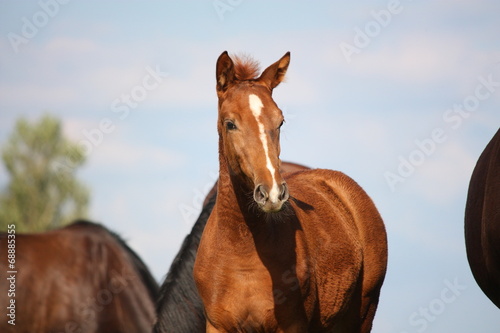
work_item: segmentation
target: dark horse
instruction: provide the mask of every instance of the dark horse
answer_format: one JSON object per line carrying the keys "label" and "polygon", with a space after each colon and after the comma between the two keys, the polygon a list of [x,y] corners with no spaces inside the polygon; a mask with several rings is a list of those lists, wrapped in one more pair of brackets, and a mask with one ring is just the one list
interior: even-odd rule
{"label": "dark horse", "polygon": [[496,306],[500,308],[500,129],[499,129],[484,150],[479,158],[472,174],[469,186],[465,215],[465,237],[468,260],[475,279],[482,290]]}
{"label": "dark horse", "polygon": [[157,320],[153,330],[154,333],[188,333],[205,332],[206,319],[204,315],[203,304],[197,291],[193,276],[193,267],[200,239],[207,220],[212,210],[215,203],[215,194],[212,190],[207,197],[201,213],[192,229],[190,233],[184,240],[178,253],[174,259],[163,283],[160,289],[160,293],[157,302]]}
{"label": "dark horse", "polygon": [[[289,53],[260,73],[254,61],[233,60],[223,51],[216,64],[216,89],[218,97],[219,177],[216,202],[203,232],[194,266],[194,278],[205,308],[207,332],[352,332],[365,333],[370,331],[378,303],[380,291],[386,273],[387,255],[386,231],[383,222],[373,202],[361,187],[350,178],[340,172],[328,170],[302,170],[294,172],[282,172],[280,168],[280,129],[284,121],[284,116],[272,97],[273,90],[283,80],[290,61]],[[318,141],[317,148],[323,154],[332,152],[326,143]]]}
{"label": "dark horse", "polygon": [[[0,286],[0,308],[8,312],[0,322],[0,332],[38,332],[49,333],[78,332],[83,333],[150,332],[155,319],[154,303],[158,292],[158,285],[143,262],[125,243],[119,236],[100,225],[85,221],[78,221],[64,228],[37,234],[24,234],[9,232],[0,234],[0,246],[2,255],[0,259],[1,281]],[[7,252],[12,253],[8,261]]]}
{"label": "dark horse", "polygon": [[[193,275],[193,268],[201,236],[215,203],[217,183],[208,194],[203,204],[203,208],[189,235],[185,238],[179,251],[173,261],[162,285],[160,289],[160,295],[157,302],[157,321],[153,330],[154,333],[166,333],[170,332],[181,333],[186,333],[205,332],[206,326],[206,319],[204,313],[203,304],[196,287]],[[305,166],[284,162],[281,167],[283,171],[290,172],[307,169]]]}

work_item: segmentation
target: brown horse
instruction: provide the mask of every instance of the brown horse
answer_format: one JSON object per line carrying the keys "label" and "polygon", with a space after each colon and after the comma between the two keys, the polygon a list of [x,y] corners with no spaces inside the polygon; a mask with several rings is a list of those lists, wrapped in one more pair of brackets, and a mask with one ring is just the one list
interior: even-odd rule
{"label": "brown horse", "polygon": [[482,290],[496,306],[500,308],[500,131],[499,129],[484,150],[477,162],[470,181],[465,213],[465,236],[468,261],[475,279]]}
{"label": "brown horse", "polygon": [[[193,267],[202,233],[215,203],[215,199],[217,191],[217,182],[209,192],[203,204],[203,209],[191,231],[185,238],[179,251],[173,261],[162,285],[160,289],[160,294],[157,300],[157,319],[153,331],[155,333],[166,333],[171,332],[182,333],[205,332],[206,326],[206,319],[204,314],[203,303],[197,291],[193,275]],[[283,162],[281,166],[282,171],[290,172],[307,169],[307,167],[300,165],[287,162]]]}
{"label": "brown horse", "polygon": [[[78,332],[82,333],[139,332],[150,332],[155,319],[154,303],[158,292],[158,285],[143,262],[118,236],[99,225],[83,220],[61,229],[37,234],[16,234],[12,232],[0,235],[0,246],[2,255],[0,259],[0,307],[4,313],[0,322],[0,332],[38,332],[49,333]],[[6,252],[11,248],[9,262]]]}
{"label": "brown horse", "polygon": [[225,51],[218,59],[216,69],[218,104],[219,160],[220,170],[216,203],[203,233],[194,268],[195,281],[205,307],[207,322],[207,332],[370,332],[386,270],[387,258],[386,232],[382,220],[372,201],[359,185],[342,173],[328,170],[308,170],[285,173],[280,173],[280,128],[284,121],[283,114],[272,98],[272,91],[284,78],[290,59],[289,53],[263,71],[260,77],[254,61],[236,59],[235,63]]}

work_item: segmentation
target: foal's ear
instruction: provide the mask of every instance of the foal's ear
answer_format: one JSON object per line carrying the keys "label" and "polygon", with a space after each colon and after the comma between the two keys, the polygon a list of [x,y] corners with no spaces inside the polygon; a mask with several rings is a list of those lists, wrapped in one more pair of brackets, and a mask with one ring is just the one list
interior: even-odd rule
{"label": "foal's ear", "polygon": [[258,80],[269,86],[267,87],[272,90],[283,81],[290,61],[290,52],[287,52],[282,58],[273,64],[266,68]]}
{"label": "foal's ear", "polygon": [[227,51],[224,51],[219,57],[217,61],[216,68],[216,78],[217,84],[216,89],[218,93],[224,92],[227,88],[235,79],[234,64],[232,60],[229,56]]}

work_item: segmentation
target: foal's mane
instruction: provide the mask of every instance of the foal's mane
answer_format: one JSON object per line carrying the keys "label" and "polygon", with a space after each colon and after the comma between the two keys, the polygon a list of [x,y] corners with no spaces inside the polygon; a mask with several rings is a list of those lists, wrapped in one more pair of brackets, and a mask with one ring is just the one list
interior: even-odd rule
{"label": "foal's mane", "polygon": [[255,60],[249,55],[244,54],[242,55],[235,55],[232,57],[234,60],[234,67],[236,78],[239,80],[250,80],[257,79],[260,73],[260,67],[259,62]]}

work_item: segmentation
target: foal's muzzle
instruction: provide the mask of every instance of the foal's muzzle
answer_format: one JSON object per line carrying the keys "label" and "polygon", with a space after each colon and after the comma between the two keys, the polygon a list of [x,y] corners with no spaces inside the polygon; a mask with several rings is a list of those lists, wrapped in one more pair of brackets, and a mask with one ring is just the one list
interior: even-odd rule
{"label": "foal's muzzle", "polygon": [[287,201],[289,197],[288,185],[284,182],[277,186],[277,191],[271,191],[267,185],[261,184],[257,185],[254,190],[254,200],[263,211],[267,213],[276,212],[280,211],[283,207],[283,204]]}

